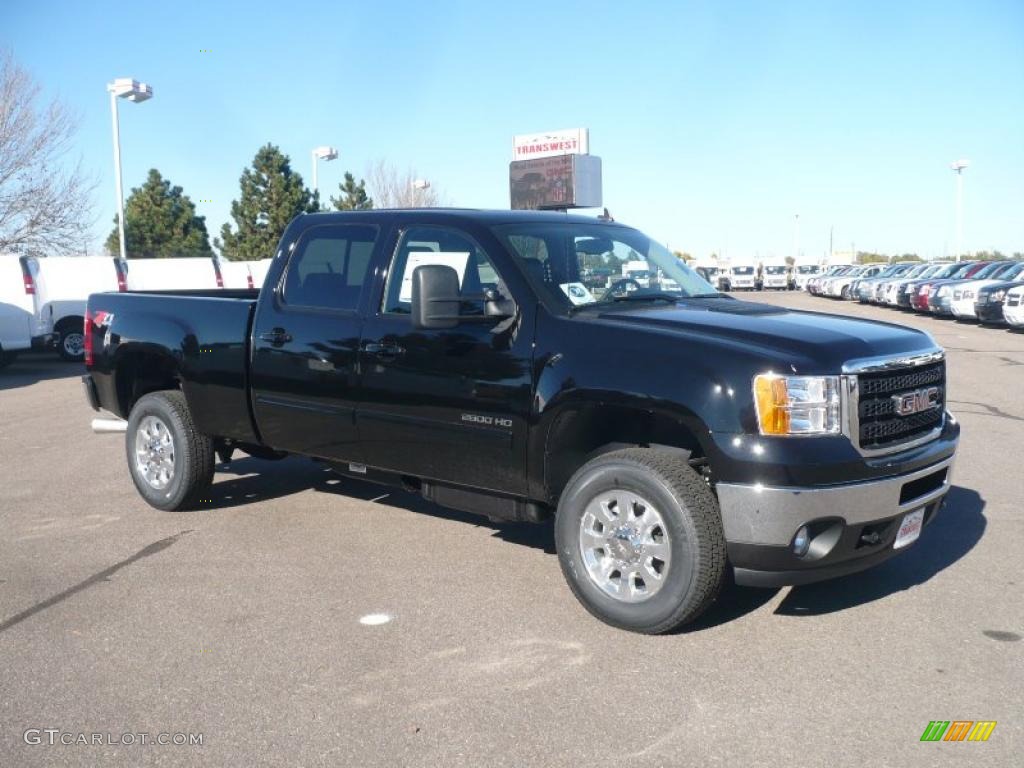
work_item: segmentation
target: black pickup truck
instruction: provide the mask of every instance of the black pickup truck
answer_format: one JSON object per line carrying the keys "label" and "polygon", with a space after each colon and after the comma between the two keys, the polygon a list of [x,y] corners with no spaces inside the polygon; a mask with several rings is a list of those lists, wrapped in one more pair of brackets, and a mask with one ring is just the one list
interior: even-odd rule
{"label": "black pickup truck", "polygon": [[[615,626],[646,633],[665,632],[695,618],[714,600],[731,569],[738,584],[772,586],[805,583],[850,573],[882,562],[913,542],[937,513],[949,488],[960,426],[945,408],[945,359],[929,335],[899,326],[778,308],[724,296],[655,241],[622,224],[558,213],[451,210],[412,210],[305,214],[288,225],[261,291],[108,292],[90,296],[86,321],[87,395],[91,405],[125,419],[127,464],[136,488],[150,505],[170,511],[195,506],[211,485],[217,456],[226,461],[236,449],[262,458],[296,454],[317,458],[348,475],[416,490],[441,505],[511,521],[553,520],[560,563],[573,593],[592,614]],[[622,265],[646,258],[650,277],[642,283],[625,275]],[[611,273],[602,287],[583,279],[598,269]]]}

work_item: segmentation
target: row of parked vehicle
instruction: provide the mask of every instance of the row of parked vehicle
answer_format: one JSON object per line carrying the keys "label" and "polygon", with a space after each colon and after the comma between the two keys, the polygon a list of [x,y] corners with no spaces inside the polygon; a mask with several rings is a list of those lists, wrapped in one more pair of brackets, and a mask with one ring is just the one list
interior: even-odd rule
{"label": "row of parked vehicle", "polygon": [[7,366],[22,350],[55,348],[66,361],[81,361],[84,356],[83,326],[87,297],[97,292],[193,289],[254,289],[261,286],[271,260],[233,262],[210,258],[122,259],[106,257],[34,257],[0,254],[0,367]]}
{"label": "row of parked vehicle", "polygon": [[806,290],[813,295],[882,305],[986,324],[1024,328],[1024,261],[1000,260],[996,261],[920,262],[862,265],[836,265],[807,282]]}

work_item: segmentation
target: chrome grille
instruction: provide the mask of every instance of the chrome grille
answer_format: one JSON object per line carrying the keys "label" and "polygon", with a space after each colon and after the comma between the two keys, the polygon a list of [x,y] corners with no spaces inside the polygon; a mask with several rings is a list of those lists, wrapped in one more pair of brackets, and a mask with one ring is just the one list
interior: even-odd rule
{"label": "chrome grille", "polygon": [[1011,294],[1006,298],[1006,306],[1018,306],[1020,302],[1021,298],[1019,295]]}
{"label": "chrome grille", "polygon": [[[857,412],[860,448],[867,450],[883,450],[922,437],[941,426],[945,408],[945,361],[939,361],[918,367],[863,373],[858,376],[857,388],[858,392]],[[904,416],[897,415],[893,396],[908,394],[922,388],[936,386],[939,393],[939,407],[927,411]]]}

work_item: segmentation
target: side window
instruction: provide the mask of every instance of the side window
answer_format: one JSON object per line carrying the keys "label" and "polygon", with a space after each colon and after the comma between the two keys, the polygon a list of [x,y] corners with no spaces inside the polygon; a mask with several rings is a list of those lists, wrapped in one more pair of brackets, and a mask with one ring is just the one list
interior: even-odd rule
{"label": "side window", "polygon": [[330,225],[314,227],[303,234],[289,262],[282,295],[283,302],[288,306],[349,310],[356,310],[369,268],[371,257],[378,232],[376,226],[351,224],[347,225]]}
{"label": "side window", "polygon": [[459,275],[461,292],[466,298],[462,302],[460,315],[484,315],[484,304],[480,295],[487,289],[497,289],[503,293],[506,291],[488,255],[470,236],[457,230],[440,227],[414,227],[405,231],[402,235],[390,269],[382,309],[386,313],[411,314],[412,273],[420,265],[441,264],[453,267]]}

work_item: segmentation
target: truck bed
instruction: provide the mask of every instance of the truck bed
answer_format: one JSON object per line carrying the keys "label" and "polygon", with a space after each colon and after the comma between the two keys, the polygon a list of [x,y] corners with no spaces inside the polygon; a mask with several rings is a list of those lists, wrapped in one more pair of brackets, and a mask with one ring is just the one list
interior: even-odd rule
{"label": "truck bed", "polygon": [[[89,297],[87,322],[92,324],[92,362],[89,367],[100,407],[127,419],[128,405],[144,390],[164,388],[170,378],[184,391],[196,428],[203,433],[248,442],[257,442],[248,395],[248,367],[251,326],[259,291],[255,290],[194,290],[150,291],[93,294]],[[168,364],[154,363],[154,354]]]}

